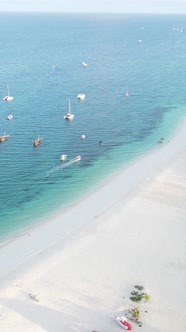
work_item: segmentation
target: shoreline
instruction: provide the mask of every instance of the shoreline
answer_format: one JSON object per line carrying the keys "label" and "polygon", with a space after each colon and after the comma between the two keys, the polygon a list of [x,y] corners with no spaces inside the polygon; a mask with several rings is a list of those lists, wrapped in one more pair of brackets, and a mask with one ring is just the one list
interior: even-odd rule
{"label": "shoreline", "polygon": [[[164,143],[154,151],[150,152],[133,163],[121,169],[96,190],[78,202],[63,213],[58,210],[52,219],[41,223],[0,248],[0,286],[1,290],[0,321],[4,332],[18,331],[37,332],[49,331],[56,332],[60,331],[69,332],[86,332],[94,330],[112,332],[122,330],[113,318],[117,315],[123,315],[124,311],[136,306],[128,297],[135,284],[142,284],[149,292],[151,296],[151,303],[141,304],[143,327],[143,332],[169,332],[179,326],[179,331],[184,332],[186,328],[186,307],[184,299],[186,272],[184,266],[185,258],[185,219],[186,173],[185,169],[186,155],[186,120],[185,118],[176,130],[169,143]],[[132,323],[134,332],[140,330],[138,326]]]}
{"label": "shoreline", "polygon": [[[92,189],[85,194],[79,199],[77,199],[71,204],[67,204],[62,211],[60,207],[56,210],[52,211],[50,215],[51,220],[56,219],[60,217],[69,213],[70,209],[75,208],[86,201],[92,198],[95,194],[100,192],[100,190],[104,191],[104,188],[112,185],[116,180],[121,181],[128,171],[130,173],[133,169],[137,168],[140,163],[145,164],[147,159],[151,162],[151,158],[161,157],[158,163],[161,167],[167,162],[174,157],[174,155],[178,153],[178,149],[181,152],[186,146],[186,144],[181,145],[181,142],[185,140],[186,142],[186,136],[184,128],[186,128],[186,118],[185,116],[178,125],[169,139],[169,141],[166,141],[152,150],[148,151],[143,155],[138,157],[133,160],[128,162],[126,165],[122,166],[109,176],[100,183],[102,184],[97,184],[94,189]],[[46,224],[52,222],[47,218],[41,216],[36,224],[27,227],[19,233],[14,236],[9,238],[4,242],[0,243],[0,248],[5,246],[19,238],[26,235],[33,230],[37,229],[37,227],[41,227]],[[174,152],[169,151],[165,158],[161,155],[164,149],[168,150],[172,150],[171,143],[169,148],[167,144],[173,141],[176,146],[176,151]],[[156,172],[154,166],[150,165],[150,169],[145,174],[141,174],[141,178],[151,175],[152,177]],[[131,189],[127,187],[124,191],[125,192],[118,195],[123,195],[129,193],[136,184],[135,180],[133,184],[135,185],[131,184]],[[111,204],[112,198],[111,196],[111,201],[107,199],[109,205]],[[115,199],[117,200],[117,196]]]}
{"label": "shoreline", "polygon": [[[28,223],[24,223],[24,217],[23,210],[20,215],[16,215],[16,222],[14,222],[17,228],[10,230],[6,233],[6,226],[5,228],[5,232],[3,229],[3,234],[0,239],[0,247],[5,245],[16,238],[21,236],[28,232],[32,229],[43,223],[47,222],[48,219],[54,219],[57,215],[65,213],[68,209],[72,208],[78,204],[89,196],[93,194],[106,185],[115,178],[123,171],[139,161],[143,158],[149,156],[162,147],[157,144],[156,139],[158,140],[157,136],[154,141],[154,147],[151,146],[145,149],[142,154],[137,156],[132,157],[125,163],[127,164],[122,165],[122,161],[120,167],[117,165],[116,169],[111,172],[107,170],[107,172],[104,178],[100,178],[94,185],[91,184],[89,188],[82,191],[80,199],[76,197],[73,198],[72,202],[68,202],[64,203],[61,208],[59,203],[51,208],[47,213],[40,210],[38,210],[38,206],[33,206],[33,210],[37,211],[34,216],[28,213]],[[169,131],[166,140],[175,135],[175,128],[172,132]],[[176,128],[180,126],[180,125],[184,120],[183,116],[181,121],[177,122]],[[7,219],[7,224],[12,220]],[[48,201],[45,201],[46,206]],[[5,221],[5,227],[6,225]]]}
{"label": "shoreline", "polygon": [[[84,203],[84,201],[92,200],[91,198],[101,191],[104,191],[104,188],[110,187],[117,180],[118,182],[123,181],[123,177],[132,171],[136,169],[140,164],[142,169],[146,161],[154,159],[161,157],[158,163],[161,168],[167,162],[174,157],[175,154],[182,151],[186,145],[180,143],[185,140],[186,142],[186,135],[184,135],[186,124],[186,118],[185,116],[177,126],[170,138],[166,139],[162,145],[158,145],[152,150],[146,152],[146,153],[131,160],[125,165],[121,167],[111,174],[109,175],[93,188],[90,188],[90,190],[81,196],[80,199],[75,199],[72,204],[69,203],[61,208],[56,209],[51,212],[48,219],[46,216],[40,216],[38,220],[35,224],[31,224],[22,229],[14,235],[6,239],[2,238],[2,242],[0,244],[0,248],[1,248],[16,240],[18,238],[25,236],[29,233],[36,229],[45,225],[56,219],[69,213],[70,209],[75,208]],[[152,163],[149,166],[149,170],[143,172],[140,176],[139,182],[145,177],[155,174],[156,172]],[[137,183],[135,178],[133,185],[131,182],[131,190],[129,186],[124,190],[123,194],[120,191],[119,195],[123,195],[128,194]],[[170,148],[166,145],[171,142],[174,142],[176,149],[176,151],[171,152],[172,148],[170,143]],[[168,154],[165,156],[165,160],[161,155],[164,151],[164,149],[169,150]],[[110,198],[105,198],[109,206],[112,200],[112,195]],[[113,199],[117,201],[117,196]],[[90,216],[90,218],[94,218],[94,216]],[[124,183],[126,185],[128,184]]]}

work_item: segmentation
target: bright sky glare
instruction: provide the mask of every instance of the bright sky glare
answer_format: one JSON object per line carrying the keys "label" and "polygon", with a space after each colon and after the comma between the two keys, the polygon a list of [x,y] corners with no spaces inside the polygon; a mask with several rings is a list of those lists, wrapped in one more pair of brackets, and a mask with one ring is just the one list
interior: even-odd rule
{"label": "bright sky glare", "polygon": [[0,0],[0,12],[8,11],[9,12],[61,12],[63,13],[68,12],[83,13],[87,12],[94,13],[160,13],[169,13],[173,14],[182,13],[180,14],[186,13],[186,0]]}

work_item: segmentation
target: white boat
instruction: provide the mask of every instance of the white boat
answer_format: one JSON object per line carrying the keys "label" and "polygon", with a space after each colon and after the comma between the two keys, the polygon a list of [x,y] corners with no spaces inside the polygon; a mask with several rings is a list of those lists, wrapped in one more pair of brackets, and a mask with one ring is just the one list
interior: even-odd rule
{"label": "white boat", "polygon": [[75,157],[75,162],[77,162],[81,160],[81,155],[80,157],[79,155]]}
{"label": "white boat", "polygon": [[82,136],[81,134],[81,139],[85,139],[86,136],[83,134]]}
{"label": "white boat", "polygon": [[60,160],[64,161],[67,157],[67,155],[63,154],[62,156],[61,154]]}
{"label": "white boat", "polygon": [[142,43],[142,40],[139,39],[138,42],[141,43]]}
{"label": "white boat", "polygon": [[128,89],[125,94],[125,97],[128,97],[129,96]]}
{"label": "white boat", "polygon": [[11,120],[13,118],[13,114],[12,116],[11,114],[7,116],[7,120]]}
{"label": "white boat", "polygon": [[70,99],[69,100],[69,109],[68,113],[64,116],[64,119],[71,120],[75,117],[74,116],[71,112],[71,108]]}
{"label": "white boat", "polygon": [[77,99],[79,99],[84,100],[85,98],[85,94],[78,94]]}
{"label": "white boat", "polygon": [[82,62],[83,66],[85,67],[89,66],[84,62]]}
{"label": "white boat", "polygon": [[127,317],[122,316],[118,317],[120,316],[116,316],[115,318],[119,325],[125,329],[126,330],[131,331],[132,329],[132,325],[129,323],[128,322],[126,318]]}
{"label": "white boat", "polygon": [[12,98],[14,97],[10,96],[9,87],[7,84],[7,96],[4,97],[4,101],[11,101],[14,99]]}

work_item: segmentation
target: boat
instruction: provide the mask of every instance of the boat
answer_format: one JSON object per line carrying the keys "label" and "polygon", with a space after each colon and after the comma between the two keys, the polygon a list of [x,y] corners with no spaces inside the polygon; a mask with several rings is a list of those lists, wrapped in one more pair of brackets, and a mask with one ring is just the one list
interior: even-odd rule
{"label": "boat", "polygon": [[140,39],[137,41],[140,43],[142,43],[142,40]]}
{"label": "boat", "polygon": [[125,97],[128,97],[129,96],[128,89],[125,94]]}
{"label": "boat", "polygon": [[67,157],[67,155],[63,154],[62,156],[61,154],[60,160],[64,161]]}
{"label": "boat", "polygon": [[12,98],[14,97],[10,96],[9,87],[7,84],[7,96],[4,97],[4,101],[11,101],[14,99]]}
{"label": "boat", "polygon": [[84,62],[82,62],[83,66],[85,67],[89,66]]}
{"label": "boat", "polygon": [[9,137],[10,136],[6,134],[6,131],[3,136],[0,136],[0,142],[4,142],[4,141],[8,140]]}
{"label": "boat", "polygon": [[119,325],[125,329],[126,330],[131,331],[132,329],[132,325],[129,323],[128,322],[126,318],[127,317],[122,316],[118,317],[120,316],[116,316],[115,318]]}
{"label": "boat", "polygon": [[81,134],[81,139],[85,139],[86,136],[83,134],[82,136]]}
{"label": "boat", "polygon": [[75,157],[75,162],[77,162],[81,160],[81,156],[79,155]]}
{"label": "boat", "polygon": [[42,137],[38,136],[38,138],[37,139],[33,141],[33,145],[36,146],[40,145],[42,141]]}
{"label": "boat", "polygon": [[70,99],[69,100],[69,109],[68,113],[64,116],[64,119],[71,120],[75,117],[74,116],[71,112],[71,108]]}
{"label": "boat", "polygon": [[85,98],[85,94],[78,94],[77,99],[84,100]]}
{"label": "boat", "polygon": [[7,120],[11,120],[13,118],[13,114],[12,116],[11,114],[7,116]]}

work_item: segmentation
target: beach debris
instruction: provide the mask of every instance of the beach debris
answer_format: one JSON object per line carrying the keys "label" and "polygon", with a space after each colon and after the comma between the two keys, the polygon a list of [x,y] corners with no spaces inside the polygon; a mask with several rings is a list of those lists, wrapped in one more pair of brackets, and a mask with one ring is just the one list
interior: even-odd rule
{"label": "beach debris", "polygon": [[30,299],[33,301],[39,302],[39,300],[37,296],[38,295],[35,295],[31,293],[28,294]]}

